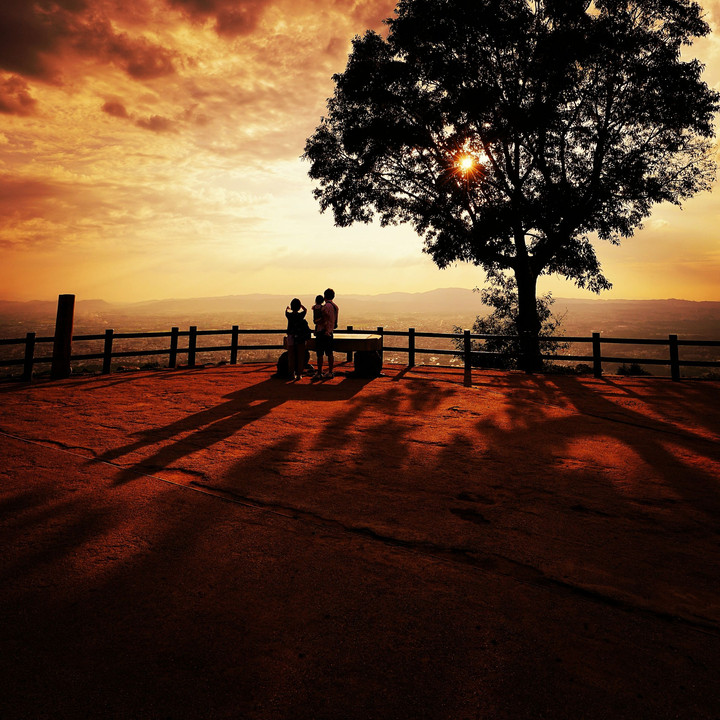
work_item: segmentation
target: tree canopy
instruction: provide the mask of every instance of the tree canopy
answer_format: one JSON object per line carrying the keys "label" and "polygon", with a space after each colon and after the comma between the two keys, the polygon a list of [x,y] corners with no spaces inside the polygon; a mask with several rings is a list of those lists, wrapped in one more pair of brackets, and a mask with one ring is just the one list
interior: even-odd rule
{"label": "tree canopy", "polygon": [[322,212],[331,208],[338,226],[379,219],[382,225],[408,223],[424,238],[424,248],[440,267],[466,260],[492,273],[510,271],[518,282],[518,331],[537,335],[539,327],[535,301],[537,277],[554,272],[596,292],[608,287],[592,243],[596,237],[614,243],[633,234],[656,202],[677,203],[710,186],[714,177],[713,118],[720,97],[701,80],[702,64],[681,55],[682,48],[710,31],[696,2],[681,0],[400,0],[386,38],[372,31],[355,38],[345,72],[334,76],[336,87],[326,115],[304,148]]}

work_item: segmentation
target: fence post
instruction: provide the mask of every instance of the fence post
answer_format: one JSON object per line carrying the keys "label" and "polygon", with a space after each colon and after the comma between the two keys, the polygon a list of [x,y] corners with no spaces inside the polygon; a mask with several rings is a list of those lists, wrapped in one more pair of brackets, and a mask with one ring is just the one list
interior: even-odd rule
{"label": "fence post", "polygon": [[233,365],[237,364],[238,353],[239,335],[239,325],[233,325],[232,328],[231,353],[230,363]]}
{"label": "fence post", "polygon": [[31,382],[33,374],[34,354],[36,338],[36,332],[30,332],[26,333],[25,351],[22,381]]}
{"label": "fence post", "polygon": [[592,335],[593,363],[593,373],[595,378],[602,378],[601,346],[600,337],[600,332],[593,332]]}
{"label": "fence post", "polygon": [[673,381],[680,381],[679,349],[678,346],[678,338],[677,334],[669,334],[669,341],[670,361],[671,369],[671,377]]}
{"label": "fence post", "polygon": [[51,379],[61,379],[69,377],[71,373],[70,361],[71,356],[75,295],[71,294],[59,295],[58,300],[51,371]]}
{"label": "fence post", "polygon": [[112,350],[113,342],[113,336],[114,332],[113,329],[106,329],[104,341],[103,364],[102,373],[108,375],[111,371]]}
{"label": "fence post", "polygon": [[[351,350],[347,352],[346,361],[349,363],[353,361],[353,351]],[[350,333],[354,330],[352,325],[348,325],[347,328],[347,332]]]}
{"label": "fence post", "polygon": [[174,369],[177,365],[177,355],[179,335],[179,327],[171,327],[171,333],[170,346],[168,363],[168,367]]}
{"label": "fence post", "polygon": [[188,351],[188,367],[195,367],[196,355],[197,327],[198,326],[190,326],[189,330]]}
{"label": "fence post", "polygon": [[380,356],[381,369],[384,361],[384,326],[378,326],[377,329],[378,334],[380,334],[381,338],[381,348],[379,352]]}
{"label": "fence post", "polygon": [[408,367],[415,367],[415,328],[409,328],[408,333]]}
{"label": "fence post", "polygon": [[464,369],[466,373],[471,372],[471,341],[470,334],[471,334],[469,329],[465,329],[463,332],[464,360]]}

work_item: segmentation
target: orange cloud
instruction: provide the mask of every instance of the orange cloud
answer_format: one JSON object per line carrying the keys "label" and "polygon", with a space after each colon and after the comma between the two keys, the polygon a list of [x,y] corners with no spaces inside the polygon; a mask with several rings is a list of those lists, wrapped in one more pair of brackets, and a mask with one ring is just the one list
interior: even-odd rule
{"label": "orange cloud", "polygon": [[130,76],[137,79],[147,79],[160,77],[174,73],[173,52],[159,45],[150,42],[143,37],[133,38],[125,33],[115,33],[108,19],[93,19],[77,31],[72,43],[73,49],[83,55],[93,57],[100,61],[114,64],[122,69]]}
{"label": "orange cloud", "polygon": [[38,180],[22,179],[9,175],[0,175],[0,214],[6,217],[18,212],[21,207],[24,217],[31,217],[40,213],[40,206],[44,200],[57,194],[56,188],[50,183]]}
{"label": "orange cloud", "polygon": [[139,119],[136,124],[140,127],[151,131],[160,133],[165,132],[176,132],[177,130],[173,121],[169,118],[158,115],[150,116],[152,117]]}
{"label": "orange cloud", "polygon": [[36,100],[29,94],[29,86],[25,80],[17,76],[10,76],[5,78],[0,78],[0,113],[24,116],[30,115],[35,112]]}
{"label": "orange cloud", "polygon": [[181,9],[187,15],[195,19],[204,20],[215,17],[215,29],[218,34],[231,37],[248,34],[256,28],[265,8],[273,3],[268,0],[168,0],[171,6]]}
{"label": "orange cloud", "polygon": [[[8,175],[0,175],[0,231],[0,248],[16,247],[20,245],[27,247],[34,247],[54,239],[47,233],[47,226],[65,215],[62,205],[73,197],[73,189],[56,183],[34,178],[19,178]],[[27,232],[27,225],[31,225],[31,231]]]}
{"label": "orange cloud", "polygon": [[115,117],[122,118],[128,118],[129,116],[125,107],[121,102],[113,100],[107,100],[102,107],[103,112]]}

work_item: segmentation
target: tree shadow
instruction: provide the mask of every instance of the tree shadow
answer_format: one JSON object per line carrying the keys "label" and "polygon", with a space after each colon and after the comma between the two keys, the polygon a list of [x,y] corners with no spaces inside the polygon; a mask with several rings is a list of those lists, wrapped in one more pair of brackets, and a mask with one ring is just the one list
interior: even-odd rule
{"label": "tree shadow", "polygon": [[[562,384],[571,390],[575,408],[587,416],[596,416],[612,421],[607,425],[606,433],[633,450],[639,458],[657,473],[665,485],[694,506],[696,511],[714,521],[720,514],[720,482],[716,467],[720,460],[720,447],[717,442],[719,392],[717,388],[709,388],[704,393],[686,389],[686,396],[682,396],[683,389],[667,383],[662,397],[653,394],[651,385],[641,384],[650,391],[641,395],[626,385],[611,381],[605,383],[615,391],[630,395],[652,410],[650,414],[635,409],[626,403],[621,404],[572,378],[567,378]],[[686,427],[679,427],[665,418],[673,418],[677,413]],[[690,455],[696,455],[699,461],[688,461]],[[697,427],[687,427],[688,420],[692,421]]]}

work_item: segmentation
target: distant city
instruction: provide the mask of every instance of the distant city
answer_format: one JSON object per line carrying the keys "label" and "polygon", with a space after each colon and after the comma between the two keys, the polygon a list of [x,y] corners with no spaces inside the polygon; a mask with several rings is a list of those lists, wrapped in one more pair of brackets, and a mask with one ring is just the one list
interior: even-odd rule
{"label": "distant city", "polygon": [[[120,332],[124,328],[123,321],[146,330],[165,329],[172,325],[197,325],[207,329],[216,322],[244,325],[261,321],[271,327],[283,327],[284,311],[292,295],[249,294],[228,296],[157,300],[132,303],[109,303],[103,300],[76,298],[76,326],[99,328],[113,327]],[[720,339],[720,302],[698,302],[672,299],[660,300],[621,300],[557,298],[553,306],[554,314],[563,316],[562,334],[572,335],[596,332],[636,337],[661,337],[671,333],[698,339]],[[388,329],[427,328],[440,330],[452,325],[470,327],[476,316],[487,314],[488,309],[481,303],[480,294],[468,289],[448,288],[419,293],[391,293],[379,295],[338,295],[342,325],[367,326],[371,328],[382,325]],[[0,301],[0,337],[11,337],[19,331],[45,331],[54,324],[56,305],[54,301]],[[308,308],[313,302],[314,293],[298,296]]]}

